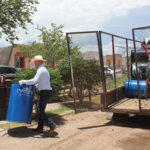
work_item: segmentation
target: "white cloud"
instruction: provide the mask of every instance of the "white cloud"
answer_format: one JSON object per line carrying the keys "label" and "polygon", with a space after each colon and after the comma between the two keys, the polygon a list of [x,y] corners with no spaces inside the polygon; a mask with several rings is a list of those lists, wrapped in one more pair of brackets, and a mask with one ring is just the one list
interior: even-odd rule
{"label": "white cloud", "polygon": [[33,17],[33,21],[34,25],[29,25],[28,28],[28,35],[24,35],[24,32],[21,31],[23,30],[19,30],[20,39],[21,40],[17,42],[25,42],[30,40],[32,41],[36,39],[37,40],[38,31],[34,28],[36,28],[38,24],[40,27],[44,26],[48,28],[49,28],[51,23],[55,23],[58,25],[64,25],[64,27],[63,31],[65,32],[76,31],[99,30],[104,27],[106,23],[114,17],[128,15],[132,9],[141,8],[146,6],[150,6],[150,1],[148,0],[95,0],[39,0],[40,4],[37,7],[38,10]]}
{"label": "white cloud", "polygon": [[104,0],[106,1],[100,0],[71,0],[39,0],[40,4],[38,6],[38,12],[35,14],[34,19],[34,23],[43,26],[49,27],[51,22],[53,22],[57,24],[62,24],[66,27],[63,28],[66,30],[70,28],[74,31],[81,30],[96,30],[101,27],[109,20],[113,17],[118,16],[127,15],[131,9],[138,8],[139,8],[150,5],[150,1],[148,0],[112,0]]}

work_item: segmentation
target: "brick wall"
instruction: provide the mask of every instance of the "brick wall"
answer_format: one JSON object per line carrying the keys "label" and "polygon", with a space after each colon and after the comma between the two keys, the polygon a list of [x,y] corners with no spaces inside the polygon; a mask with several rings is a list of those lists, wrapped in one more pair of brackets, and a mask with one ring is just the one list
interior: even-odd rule
{"label": "brick wall", "polygon": [[[121,69],[122,67],[122,55],[120,54],[115,54],[115,68],[117,69]],[[105,58],[104,63],[104,65],[107,66],[113,67],[113,55],[105,55],[104,60]]]}

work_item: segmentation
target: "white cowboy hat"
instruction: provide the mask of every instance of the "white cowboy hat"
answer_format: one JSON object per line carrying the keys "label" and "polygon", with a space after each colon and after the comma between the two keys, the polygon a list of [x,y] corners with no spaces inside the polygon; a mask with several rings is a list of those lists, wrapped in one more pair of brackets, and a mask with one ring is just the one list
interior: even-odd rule
{"label": "white cowboy hat", "polygon": [[47,61],[42,58],[44,57],[40,55],[36,55],[32,60],[31,58],[31,62],[34,63],[34,62],[39,60],[40,61]]}

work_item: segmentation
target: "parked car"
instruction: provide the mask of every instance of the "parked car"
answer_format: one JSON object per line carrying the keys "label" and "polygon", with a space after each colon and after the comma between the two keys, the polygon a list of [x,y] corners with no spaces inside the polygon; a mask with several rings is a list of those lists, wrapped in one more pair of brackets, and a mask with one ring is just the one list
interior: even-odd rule
{"label": "parked car", "polygon": [[13,79],[15,77],[15,73],[19,71],[15,68],[10,66],[2,65],[0,65],[0,76],[5,75],[6,78]]}
{"label": "parked car", "polygon": [[108,66],[104,66],[104,72],[106,77],[108,77],[113,78],[114,74],[114,70],[112,69]]}

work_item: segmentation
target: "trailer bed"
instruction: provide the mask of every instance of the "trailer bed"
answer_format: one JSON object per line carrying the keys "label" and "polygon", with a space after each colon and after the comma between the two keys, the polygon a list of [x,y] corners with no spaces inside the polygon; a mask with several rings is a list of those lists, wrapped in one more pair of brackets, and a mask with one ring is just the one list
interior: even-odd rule
{"label": "trailer bed", "polygon": [[146,100],[147,99],[141,99],[141,110],[140,112],[139,105],[139,99],[135,98],[124,98],[119,101],[112,104],[107,108],[102,111],[104,111],[116,113],[124,113],[128,114],[130,113],[142,115],[150,115],[150,99]]}

